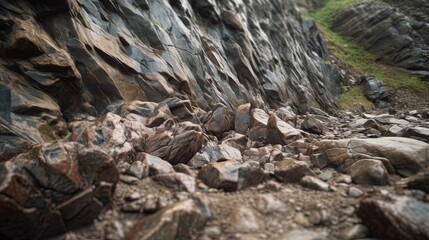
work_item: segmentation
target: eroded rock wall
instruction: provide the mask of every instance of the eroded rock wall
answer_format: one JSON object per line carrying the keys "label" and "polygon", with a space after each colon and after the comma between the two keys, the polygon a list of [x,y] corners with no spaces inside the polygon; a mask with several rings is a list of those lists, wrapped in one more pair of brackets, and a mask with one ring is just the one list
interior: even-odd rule
{"label": "eroded rock wall", "polygon": [[326,63],[327,49],[313,21],[303,19],[292,3],[285,1],[214,1],[210,0],[198,1],[139,1],[135,0],[117,1],[66,0],[56,1],[35,1],[7,0],[0,3],[0,83],[2,95],[6,98],[0,109],[2,120],[2,149],[13,155],[16,149],[13,145],[18,142],[9,136],[34,143],[61,138],[65,133],[63,117],[68,121],[84,115],[100,116],[117,105],[133,100],[160,102],[168,97],[174,96],[191,101],[192,105],[207,110],[221,103],[231,108],[254,100],[259,94],[268,106],[277,107],[288,104],[298,111],[304,112],[312,106],[328,109],[335,106],[339,87],[340,75],[336,67]]}

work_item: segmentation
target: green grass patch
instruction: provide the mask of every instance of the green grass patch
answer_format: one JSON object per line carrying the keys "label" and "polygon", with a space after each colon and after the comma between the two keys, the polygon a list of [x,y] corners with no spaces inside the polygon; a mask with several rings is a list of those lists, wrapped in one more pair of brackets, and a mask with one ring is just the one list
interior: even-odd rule
{"label": "green grass patch", "polygon": [[[359,0],[326,0],[325,6],[309,16],[315,20],[320,30],[328,41],[328,45],[330,52],[336,59],[349,68],[358,75],[375,75],[377,79],[381,80],[389,88],[398,88],[410,90],[417,93],[421,93],[429,91],[429,83],[422,81],[418,78],[406,73],[400,71],[392,67],[376,62],[376,57],[372,54],[366,51],[351,39],[341,35],[335,32],[330,29],[336,15],[341,11],[359,2]],[[361,94],[364,99],[362,89],[354,87],[349,92],[344,92],[340,99],[340,106],[349,106],[349,101]],[[383,2],[380,0],[373,0],[379,2]]]}
{"label": "green grass patch", "polygon": [[324,26],[328,28],[331,26],[334,20],[336,15],[347,7],[351,6],[360,2],[360,0],[325,0],[325,6],[320,9],[319,9],[314,13],[310,14],[312,18],[314,18],[318,23],[319,24]]}
{"label": "green grass patch", "polygon": [[345,90],[343,90],[343,94],[340,97],[340,102],[339,104],[340,108],[345,109],[359,109],[370,110],[374,109],[374,106],[372,102],[367,99],[364,95],[363,88],[362,86],[354,86],[349,89]]}

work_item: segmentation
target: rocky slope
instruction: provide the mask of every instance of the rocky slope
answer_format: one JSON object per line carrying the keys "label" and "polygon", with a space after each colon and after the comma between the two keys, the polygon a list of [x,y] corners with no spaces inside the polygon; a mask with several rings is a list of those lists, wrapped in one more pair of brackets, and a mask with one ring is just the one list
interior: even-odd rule
{"label": "rocky slope", "polygon": [[423,79],[429,79],[429,16],[429,4],[425,1],[388,0],[389,4],[372,1],[365,1],[352,7],[348,8],[338,15],[332,25],[333,29],[344,35],[352,38],[367,50],[377,55],[382,62],[392,65],[412,74],[416,75]]}
{"label": "rocky slope", "polygon": [[[245,104],[236,109],[234,122],[224,107],[220,107],[200,126],[185,121],[175,124],[168,120],[151,132],[147,130],[146,144],[139,144],[132,149],[127,148],[121,139],[128,132],[131,137],[127,143],[135,142],[138,132],[145,127],[140,119],[146,119],[144,115],[126,112],[110,113],[100,120],[86,125],[79,124],[74,140],[89,146],[95,143],[115,156],[120,176],[112,197],[112,205],[103,212],[92,225],[60,236],[55,239],[332,239],[359,239],[369,237],[393,239],[426,239],[429,235],[427,224],[429,209],[428,181],[429,153],[429,143],[429,111],[415,111],[394,114],[361,115],[345,112],[335,118],[317,109],[311,114],[297,116],[284,108],[268,111]],[[97,135],[97,129],[103,129],[102,134]],[[234,125],[236,132],[227,130]],[[132,121],[139,117],[139,122]]]}
{"label": "rocky slope", "polygon": [[[424,239],[429,237],[425,217],[428,213],[427,172],[429,165],[429,112],[421,111],[375,115],[334,112],[342,76],[336,66],[329,64],[326,46],[313,21],[303,19],[295,6],[282,1],[156,1],[136,0],[25,1],[0,1],[0,239],[7,239],[246,239],[354,239],[374,236],[404,239]],[[309,0],[304,6],[319,6]],[[386,220],[393,229],[380,224]]]}

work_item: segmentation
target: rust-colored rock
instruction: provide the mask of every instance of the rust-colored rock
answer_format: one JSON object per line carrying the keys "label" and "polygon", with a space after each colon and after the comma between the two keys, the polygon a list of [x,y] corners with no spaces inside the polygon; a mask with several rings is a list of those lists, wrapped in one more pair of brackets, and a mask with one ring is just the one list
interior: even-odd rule
{"label": "rust-colored rock", "polygon": [[[49,237],[83,225],[91,222],[112,199],[114,188],[119,179],[119,172],[111,157],[100,149],[89,149],[77,143],[67,142],[57,142],[34,147],[29,153],[19,155],[10,161],[0,164],[0,213],[8,218],[0,218],[0,235],[15,238],[23,239]],[[39,192],[39,188],[45,190]]]}
{"label": "rust-colored rock", "polygon": [[153,135],[148,137],[146,143],[146,152],[165,160],[173,164],[182,163],[186,163],[201,149],[203,142],[203,136],[200,126],[187,122],[175,124],[171,121],[168,121],[159,127]]}

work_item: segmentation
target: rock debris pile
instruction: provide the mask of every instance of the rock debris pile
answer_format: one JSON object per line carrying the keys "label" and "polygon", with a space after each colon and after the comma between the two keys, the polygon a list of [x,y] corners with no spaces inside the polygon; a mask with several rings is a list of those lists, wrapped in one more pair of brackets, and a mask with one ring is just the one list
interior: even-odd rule
{"label": "rock debris pile", "polygon": [[[209,112],[191,106],[188,100],[169,98],[160,103],[133,101],[120,106],[100,119],[86,118],[70,122],[71,133],[63,140],[33,146],[28,152],[18,155],[1,165],[1,183],[0,212],[8,218],[1,218],[0,232],[7,237],[24,239],[36,236],[40,238],[59,234],[99,219],[89,228],[102,228],[99,236],[84,227],[64,236],[105,238],[109,239],[196,238],[283,238],[305,227],[308,231],[299,234],[321,234],[322,239],[341,239],[345,236],[367,236],[391,237],[392,232],[376,221],[388,221],[401,227],[397,236],[428,236],[425,218],[419,215],[427,211],[427,191],[429,160],[429,125],[427,112],[414,111],[406,113],[370,115],[344,112],[335,117],[315,108],[304,115],[296,115],[291,108],[280,108],[276,110],[264,110],[253,104],[243,104],[233,112],[221,105]],[[275,231],[268,230],[277,218],[281,227]],[[410,129],[419,130],[419,134],[406,134]],[[316,196],[322,197],[331,202],[326,204]],[[422,213],[413,212],[414,207],[422,210]],[[347,209],[338,209],[336,202]]]}

